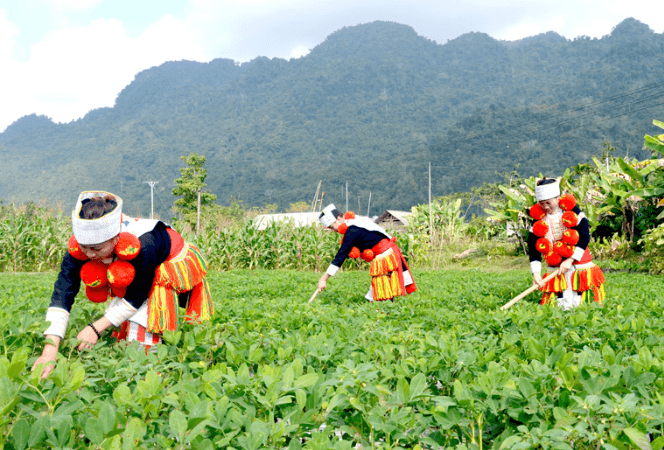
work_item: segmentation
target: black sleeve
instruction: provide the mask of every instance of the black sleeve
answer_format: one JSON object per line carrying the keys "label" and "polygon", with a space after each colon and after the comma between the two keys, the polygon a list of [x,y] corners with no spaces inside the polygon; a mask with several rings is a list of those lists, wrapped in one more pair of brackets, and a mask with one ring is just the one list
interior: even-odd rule
{"label": "black sleeve", "polygon": [[528,239],[528,253],[530,262],[537,261],[542,262],[542,254],[537,250],[536,245],[538,238],[533,232],[529,232]]}
{"label": "black sleeve", "polygon": [[81,280],[80,275],[81,268],[86,261],[77,260],[71,256],[67,251],[61,264],[60,271],[54,285],[54,289],[52,295],[49,307],[58,307],[70,312],[76,296],[80,289]]}
{"label": "black sleeve", "polygon": [[356,227],[349,227],[344,235],[342,244],[331,264],[340,268],[344,262],[349,256],[349,254],[353,247],[355,246],[354,241],[358,238],[360,230]]}
{"label": "black sleeve", "polygon": [[148,297],[153,283],[157,267],[167,259],[170,251],[170,239],[165,227],[157,226],[154,230],[139,237],[141,245],[141,250],[138,256],[129,262],[135,267],[135,275],[133,281],[127,288],[125,296],[125,300],[138,309]]}
{"label": "black sleeve", "polygon": [[[590,235],[588,219],[584,216],[579,222],[576,227],[572,227],[579,233],[579,240],[576,246],[580,248],[587,249],[590,239]],[[581,209],[576,205],[573,210],[577,215],[577,216],[581,214]]]}

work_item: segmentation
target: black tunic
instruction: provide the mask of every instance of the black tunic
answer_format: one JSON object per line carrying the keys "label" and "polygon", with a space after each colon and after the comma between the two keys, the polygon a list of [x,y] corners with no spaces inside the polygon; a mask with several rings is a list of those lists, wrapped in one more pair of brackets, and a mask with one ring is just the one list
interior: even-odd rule
{"label": "black tunic", "polygon": [[[133,281],[127,288],[124,299],[136,309],[140,308],[148,296],[153,283],[156,269],[159,265],[166,261],[169,255],[171,247],[171,240],[167,230],[167,226],[162,222],[158,222],[153,230],[144,234],[139,237],[141,247],[139,255],[129,262],[134,266],[136,272]],[[80,271],[83,265],[87,262],[75,259],[67,252],[63,259],[60,272],[54,286],[50,307],[60,308],[70,312],[76,295],[79,291],[81,282]]]}

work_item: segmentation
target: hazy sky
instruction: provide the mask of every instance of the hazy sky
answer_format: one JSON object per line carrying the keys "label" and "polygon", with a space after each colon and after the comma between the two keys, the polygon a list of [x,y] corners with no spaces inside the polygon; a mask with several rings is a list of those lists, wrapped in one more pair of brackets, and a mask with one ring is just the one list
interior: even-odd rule
{"label": "hazy sky", "polygon": [[498,39],[513,40],[549,31],[555,31],[570,39],[580,36],[600,37],[608,34],[622,20],[631,17],[647,24],[657,33],[664,33],[664,0],[443,0],[156,0],[0,0],[0,132],[20,117],[34,113],[46,115],[57,122],[67,122],[82,117],[91,109],[113,105],[117,95],[140,71],[170,60],[208,61],[219,57],[244,62],[259,56],[290,58],[303,56],[333,32],[343,27],[379,20],[393,21],[412,26],[418,34],[442,44],[466,32],[479,31]]}

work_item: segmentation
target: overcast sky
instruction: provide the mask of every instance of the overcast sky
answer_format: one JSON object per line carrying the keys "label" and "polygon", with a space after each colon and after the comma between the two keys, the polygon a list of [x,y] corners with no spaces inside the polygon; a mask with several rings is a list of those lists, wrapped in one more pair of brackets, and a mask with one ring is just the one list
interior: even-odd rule
{"label": "overcast sky", "polygon": [[46,115],[56,122],[68,122],[83,116],[92,109],[113,105],[117,95],[141,71],[166,61],[186,59],[205,62],[215,58],[229,58],[243,63],[258,56],[296,58],[304,55],[333,32],[343,27],[379,20],[393,21],[412,26],[418,34],[442,44],[464,33],[478,31],[502,40],[514,40],[552,30],[570,39],[580,36],[603,37],[625,18],[632,17],[647,24],[657,33],[664,33],[664,1],[658,0],[414,0],[407,1],[391,0],[0,0],[0,132],[20,117],[34,113]]}

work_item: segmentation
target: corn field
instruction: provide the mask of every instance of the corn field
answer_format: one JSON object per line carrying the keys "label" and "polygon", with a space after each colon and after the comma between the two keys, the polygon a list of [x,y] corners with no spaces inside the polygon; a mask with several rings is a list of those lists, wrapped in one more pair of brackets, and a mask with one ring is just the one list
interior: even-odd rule
{"label": "corn field", "polygon": [[[237,269],[266,269],[325,270],[338,250],[340,239],[339,234],[323,230],[317,225],[297,228],[290,224],[273,223],[266,230],[257,230],[251,220],[242,225],[222,228],[206,227],[199,236],[184,236],[187,241],[194,242],[205,253],[210,271],[221,271]],[[30,203],[24,206],[0,205],[0,272],[36,272],[57,270],[66,251],[67,241],[72,232],[69,217],[61,211]],[[398,243],[405,256],[409,258],[409,241],[406,236],[398,236]],[[343,268],[353,270],[367,265],[359,259],[346,262]]]}
{"label": "corn field", "polygon": [[0,271],[24,272],[28,271],[32,272],[54,270],[58,268],[66,250],[67,240],[71,233],[70,221],[64,215],[61,209],[30,203],[20,206],[11,203],[7,205],[0,205]]}

